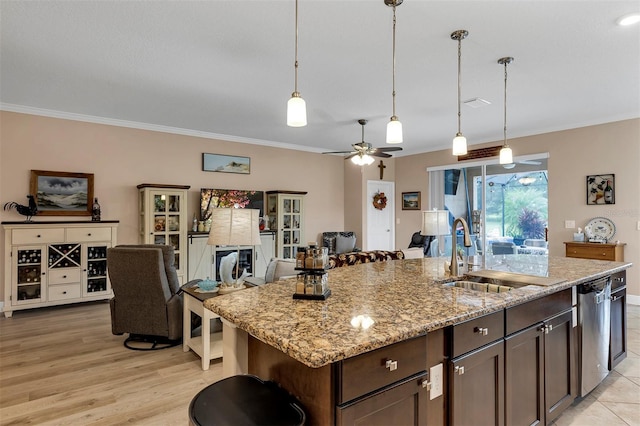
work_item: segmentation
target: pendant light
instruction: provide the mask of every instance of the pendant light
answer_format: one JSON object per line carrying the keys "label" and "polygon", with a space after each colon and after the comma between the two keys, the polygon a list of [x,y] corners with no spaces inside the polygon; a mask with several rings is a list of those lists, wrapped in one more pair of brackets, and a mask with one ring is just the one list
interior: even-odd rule
{"label": "pendant light", "polygon": [[298,0],[296,0],[295,3],[295,82],[294,91],[287,104],[287,125],[291,127],[302,127],[307,125],[306,104],[298,91]]}
{"label": "pendant light", "polygon": [[458,130],[453,140],[453,145],[452,154],[458,156],[467,154],[467,141],[461,131],[461,41],[468,36],[468,31],[464,30],[456,30],[451,35],[451,39],[458,41],[458,88],[457,90],[458,94],[457,98],[458,116]]}
{"label": "pendant light", "polygon": [[390,121],[387,125],[387,130],[386,143],[392,144],[401,143],[403,142],[403,137],[402,124],[396,115],[395,102],[396,91],[395,90],[395,70],[396,30],[396,7],[402,4],[403,0],[384,0],[385,4],[393,8],[393,53],[393,65],[392,94],[392,108],[393,106],[392,114]]}
{"label": "pendant light", "polygon": [[504,65],[504,137],[503,146],[500,151],[499,164],[509,164],[513,163],[513,156],[512,151],[507,142],[507,65],[511,63],[515,59],[512,57],[503,57],[497,61],[499,64]]}

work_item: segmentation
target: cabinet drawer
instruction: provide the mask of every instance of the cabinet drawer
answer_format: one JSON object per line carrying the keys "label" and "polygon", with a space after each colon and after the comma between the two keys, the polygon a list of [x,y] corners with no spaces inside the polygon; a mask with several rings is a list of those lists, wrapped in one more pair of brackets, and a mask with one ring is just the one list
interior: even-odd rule
{"label": "cabinet drawer", "polygon": [[566,250],[566,256],[569,257],[581,258],[590,259],[615,260],[615,247],[602,245],[601,247],[587,246],[571,245],[567,245]]}
{"label": "cabinet drawer", "polygon": [[[425,370],[427,365],[426,354],[426,335],[394,344],[341,361],[338,365],[338,377],[339,388],[338,403],[341,404],[376,390]],[[392,364],[387,368],[387,360]]]}
{"label": "cabinet drawer", "polygon": [[81,272],[80,268],[64,268],[60,269],[55,269],[49,270],[48,275],[49,273],[48,282],[50,284],[56,284],[79,283],[81,280]]}
{"label": "cabinet drawer", "polygon": [[16,229],[12,231],[12,245],[37,244],[59,242],[64,242],[64,228],[49,229],[35,228],[33,229]]}
{"label": "cabinet drawer", "polygon": [[52,285],[48,287],[48,300],[53,301],[59,300],[81,298],[81,288],[79,283],[76,284],[56,285]]}
{"label": "cabinet drawer", "polygon": [[569,309],[572,307],[572,289],[569,288],[556,293],[511,307],[506,309],[506,335],[510,334],[528,327],[534,324],[545,320]]}
{"label": "cabinet drawer", "polygon": [[613,292],[618,289],[624,287],[626,287],[626,271],[622,271],[611,275],[612,284],[611,285],[611,291]]}
{"label": "cabinet drawer", "polygon": [[67,228],[67,241],[72,242],[84,242],[107,241],[111,241],[111,228],[97,228],[88,227],[84,228]]}
{"label": "cabinet drawer", "polygon": [[453,326],[451,331],[452,335],[451,342],[452,345],[451,356],[456,357],[499,339],[504,337],[504,310],[467,321]]}

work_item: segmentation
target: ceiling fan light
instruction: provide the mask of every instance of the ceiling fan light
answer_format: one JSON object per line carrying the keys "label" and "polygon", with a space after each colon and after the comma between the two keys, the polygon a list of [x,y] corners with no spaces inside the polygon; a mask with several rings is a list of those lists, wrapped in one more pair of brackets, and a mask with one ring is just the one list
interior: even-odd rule
{"label": "ceiling fan light", "polygon": [[306,102],[301,98],[299,93],[294,92],[289,100],[287,104],[287,125],[291,127],[302,127],[307,125]]}
{"label": "ceiling fan light", "polygon": [[366,165],[370,165],[375,161],[373,157],[369,155],[365,154],[364,154],[362,158],[363,163]]}
{"label": "ceiling fan light", "polygon": [[500,151],[499,163],[502,164],[509,164],[513,163],[513,156],[511,148],[507,145],[505,145]]}
{"label": "ceiling fan light", "polygon": [[391,144],[403,143],[403,138],[402,123],[396,118],[398,117],[393,116],[387,125],[386,143]]}
{"label": "ceiling fan light", "polygon": [[466,139],[461,133],[457,133],[455,138],[453,140],[453,147],[452,154],[455,156],[466,155],[467,153],[467,143]]}

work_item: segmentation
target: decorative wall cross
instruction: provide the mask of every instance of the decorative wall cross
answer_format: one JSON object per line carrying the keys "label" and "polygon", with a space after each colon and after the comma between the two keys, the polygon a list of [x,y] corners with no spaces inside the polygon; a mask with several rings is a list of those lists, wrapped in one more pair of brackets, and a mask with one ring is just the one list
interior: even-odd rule
{"label": "decorative wall cross", "polygon": [[380,162],[378,166],[377,166],[380,170],[380,179],[382,180],[383,178],[384,170],[386,167],[383,162],[383,160],[380,160]]}

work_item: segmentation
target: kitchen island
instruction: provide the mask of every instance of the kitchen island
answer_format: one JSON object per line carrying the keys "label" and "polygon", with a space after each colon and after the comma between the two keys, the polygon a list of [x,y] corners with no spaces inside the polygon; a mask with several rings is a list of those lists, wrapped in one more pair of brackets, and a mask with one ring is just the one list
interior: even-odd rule
{"label": "kitchen island", "polygon": [[[569,294],[569,310],[575,303],[570,289],[584,282],[623,271],[632,265],[627,263],[540,256],[512,255],[485,258],[485,269],[522,273],[535,282],[537,277],[546,277],[552,285],[527,285],[502,293],[484,293],[442,284],[455,280],[445,272],[443,257],[381,262],[338,268],[328,272],[332,296],[325,301],[293,300],[295,279],[286,280],[207,300],[205,306],[223,318],[223,374],[252,373],[278,382],[301,400],[307,411],[310,424],[349,423],[350,414],[344,416],[344,409],[352,407],[362,411],[362,406],[352,402],[366,395],[363,405],[380,406],[390,397],[387,386],[393,383],[393,392],[404,392],[403,387],[411,387],[408,398],[399,398],[405,411],[422,407],[418,417],[421,424],[447,418],[445,411],[449,410],[447,377],[435,383],[442,396],[427,395],[414,387],[417,382],[427,390],[434,379],[428,373],[448,376],[453,336],[446,331],[459,324],[472,324],[474,319],[485,319],[504,327],[503,313],[512,307],[559,294]],[[367,370],[367,357],[373,357],[373,366],[380,362],[378,358],[389,358],[391,364],[382,368],[390,377],[377,377],[376,372]],[[408,360],[393,365],[394,357],[408,356]],[[379,354],[389,349],[391,354]]]}

